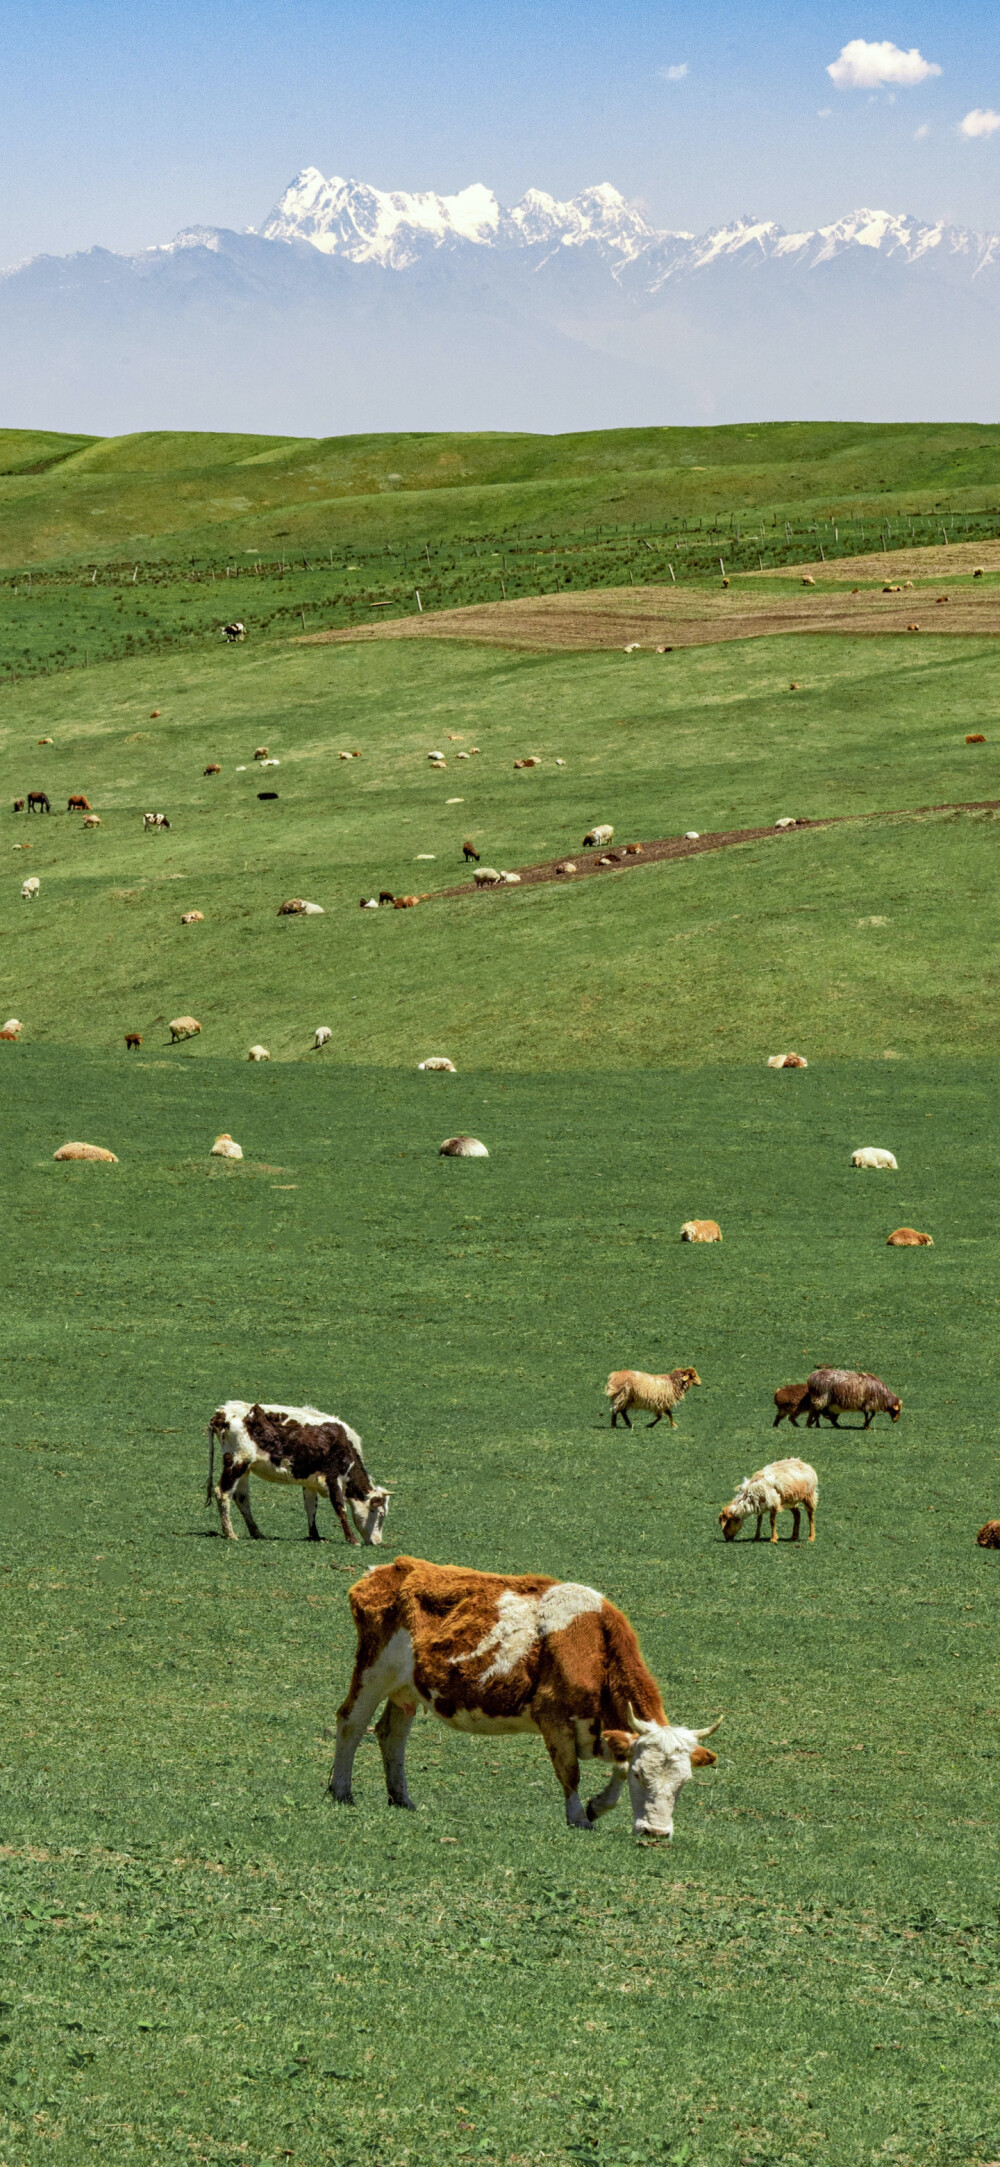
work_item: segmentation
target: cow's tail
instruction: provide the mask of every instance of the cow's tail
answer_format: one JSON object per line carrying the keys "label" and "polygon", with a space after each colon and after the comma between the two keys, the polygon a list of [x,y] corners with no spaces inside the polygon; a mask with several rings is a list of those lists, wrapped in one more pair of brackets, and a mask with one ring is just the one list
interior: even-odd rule
{"label": "cow's tail", "polygon": [[214,1424],[210,1424],[208,1431],[210,1442],[210,1459],[205,1501],[206,1507],[212,1505],[214,1492],[214,1454],[216,1435]]}

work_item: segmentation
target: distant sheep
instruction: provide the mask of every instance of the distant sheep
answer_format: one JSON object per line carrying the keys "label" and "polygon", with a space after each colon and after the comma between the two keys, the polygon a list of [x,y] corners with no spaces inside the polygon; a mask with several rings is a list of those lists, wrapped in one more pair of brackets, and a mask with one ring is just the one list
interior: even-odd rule
{"label": "distant sheep", "polygon": [[795,1069],[805,1069],[808,1065],[807,1059],[791,1051],[791,1053],[768,1056],[767,1064],[769,1068],[778,1069],[788,1068]]}
{"label": "distant sheep", "polygon": [[395,897],[393,905],[394,909],[405,909],[416,907],[422,899],[418,895],[406,895],[401,897]]}
{"label": "distant sheep", "polygon": [[431,1057],[418,1064],[418,1071],[457,1073],[453,1062],[448,1057]]}
{"label": "distant sheep", "polygon": [[200,1022],[192,1017],[186,1016],[171,1020],[169,1026],[172,1043],[181,1041],[200,1034],[202,1028]]}
{"label": "distant sheep", "polygon": [[211,763],[204,768],[203,773],[206,777],[222,773],[221,765],[217,763]]}
{"label": "distant sheep", "polygon": [[826,1415],[837,1428],[839,1413],[860,1411],[864,1416],[864,1430],[868,1429],[877,1412],[886,1412],[894,1424],[899,1420],[902,1409],[901,1399],[873,1374],[821,1366],[812,1372],[807,1380],[808,1398],[807,1427],[817,1427],[820,1415]]}
{"label": "distant sheep", "polygon": [[314,1048],[319,1049],[329,1043],[332,1037],[332,1031],[330,1027],[325,1026],[321,1026],[316,1028],[314,1039]]}
{"label": "distant sheep", "polygon": [[700,839],[700,831],[695,831],[685,831],[684,839],[692,842]]}
{"label": "distant sheep", "polygon": [[369,898],[361,897],[359,907],[364,910],[373,909],[377,910],[379,907],[379,902],[375,897]]}
{"label": "distant sheep", "polygon": [[198,910],[192,910],[183,914],[180,921],[183,925],[187,925],[204,922],[204,914]]}
{"label": "distant sheep", "polygon": [[514,761],[513,765],[516,770],[532,769],[541,764],[541,760],[539,756],[528,756]]}
{"label": "distant sheep", "polygon": [[986,1548],[1000,1548],[1000,1520],[990,1520],[981,1527],[976,1538],[977,1545]]}
{"label": "distant sheep", "polygon": [[809,1398],[809,1389],[807,1383],[796,1383],[779,1387],[774,1394],[774,1403],[777,1410],[773,1426],[778,1427],[784,1419],[788,1418],[792,1426],[798,1427],[798,1415]]}
{"label": "distant sheep", "polygon": [[890,1151],[875,1147],[863,1147],[852,1153],[851,1167],[864,1169],[887,1170],[898,1170],[896,1158]]}
{"label": "distant sheep", "polygon": [[604,848],[612,842],[614,834],[613,825],[603,824],[594,826],[585,836],[583,840],[583,847],[588,848],[593,847]]}
{"label": "distant sheep", "polygon": [[23,900],[36,900],[40,890],[40,879],[36,876],[29,876],[23,883],[21,889],[21,896]]}
{"label": "distant sheep", "polygon": [[692,1220],[684,1223],[681,1229],[680,1238],[682,1242],[709,1243],[722,1241],[722,1234],[718,1223],[713,1220]]}
{"label": "distant sheep", "polygon": [[240,621],[235,621],[222,627],[222,635],[226,641],[230,643],[243,640],[245,636],[245,625]]}
{"label": "distant sheep", "polygon": [[16,798],[13,802],[13,809],[14,813],[22,813],[25,809],[25,798]]}
{"label": "distant sheep", "polygon": [[476,851],[474,844],[468,837],[462,844],[464,862],[474,861],[477,865],[480,861],[480,853]]}
{"label": "distant sheep", "polygon": [[731,1501],[718,1515],[726,1542],[733,1541],[746,1517],[756,1516],[755,1541],[759,1541],[763,1516],[768,1513],[771,1525],[770,1543],[778,1543],[776,1521],[780,1510],[789,1509],[793,1512],[792,1542],[798,1542],[802,1507],[806,1511],[809,1522],[809,1542],[815,1541],[815,1517],[818,1498],[818,1480],[815,1470],[807,1463],[794,1458],[771,1463],[744,1481]]}
{"label": "distant sheep", "polygon": [[252,1062],[269,1061],[271,1057],[268,1049],[261,1044],[255,1044],[249,1050],[247,1058]]}
{"label": "distant sheep", "polygon": [[268,760],[270,756],[268,747],[263,746],[255,749],[253,756],[254,761],[261,762]]}
{"label": "distant sheep", "polygon": [[166,815],[156,812],[146,812],[143,816],[143,827],[146,832],[158,832],[170,830],[171,824],[169,819]]}
{"label": "distant sheep", "polygon": [[987,742],[984,733],[972,733],[966,735],[965,740],[966,744],[978,744]]}
{"label": "distant sheep", "polygon": [[774,825],[777,830],[785,830],[796,827],[796,818],[792,816],[783,816],[775,821]]}
{"label": "distant sheep", "polygon": [[686,1366],[661,1375],[627,1370],[610,1373],[604,1391],[612,1403],[612,1428],[616,1427],[619,1413],[630,1430],[629,1408],[652,1413],[654,1419],[647,1427],[654,1427],[666,1413],[672,1429],[676,1427],[672,1413],[692,1386],[700,1386],[701,1381],[696,1369]]}
{"label": "distant sheep", "polygon": [[439,1148],[439,1156],[467,1158],[489,1158],[488,1148],[479,1140],[466,1134],[462,1134],[446,1140]]}
{"label": "distant sheep", "polygon": [[17,1037],[21,1032],[23,1028],[22,1024],[18,1019],[11,1017],[6,1021],[2,1027],[4,1034],[13,1037]]}
{"label": "distant sheep", "polygon": [[228,1132],[224,1132],[216,1140],[211,1149],[210,1155],[223,1157],[234,1160],[242,1160],[243,1156],[242,1148],[236,1143]]}
{"label": "distant sheep", "polygon": [[81,1142],[69,1142],[57,1150],[53,1156],[56,1161],[94,1161],[108,1163],[119,1163],[116,1155],[105,1148]]}
{"label": "distant sheep", "polygon": [[480,865],[473,876],[474,884],[480,888],[486,888],[503,884],[503,876],[498,870],[488,866],[484,867]]}
{"label": "distant sheep", "polygon": [[378,906],[391,905],[395,902],[394,892],[382,889],[379,891],[378,902]]}
{"label": "distant sheep", "polygon": [[89,830],[97,828],[101,825],[100,817],[93,813],[89,813],[84,819],[82,824],[84,829]]}
{"label": "distant sheep", "polygon": [[126,1032],[125,1039],[126,1050],[139,1050],[142,1045],[142,1036],[137,1032]]}
{"label": "distant sheep", "polygon": [[574,875],[577,871],[577,867],[574,861],[568,860],[557,864],[555,870],[558,875]]}
{"label": "distant sheep", "polygon": [[300,898],[287,899],[279,908],[276,915],[317,915],[324,914],[324,907]]}
{"label": "distant sheep", "polygon": [[907,1227],[902,1227],[893,1231],[887,1239],[887,1246],[900,1247],[934,1246],[933,1239],[930,1235]]}

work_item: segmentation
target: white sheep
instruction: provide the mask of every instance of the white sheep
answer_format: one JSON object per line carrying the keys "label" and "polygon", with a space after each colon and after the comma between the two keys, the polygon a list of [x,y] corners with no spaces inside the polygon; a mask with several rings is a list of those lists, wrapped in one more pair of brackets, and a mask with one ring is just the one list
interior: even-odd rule
{"label": "white sheep", "polygon": [[216,1140],[211,1148],[210,1155],[223,1157],[233,1160],[243,1160],[243,1149],[236,1143],[228,1132],[223,1132]]}
{"label": "white sheep", "polygon": [[30,876],[23,883],[21,889],[21,899],[26,900],[36,900],[40,890],[40,879],[36,876]]}
{"label": "white sheep", "polygon": [[2,1026],[3,1033],[19,1034],[23,1029],[23,1024],[17,1019],[12,1017]]}
{"label": "white sheep", "polygon": [[756,1516],[755,1542],[760,1539],[761,1523],[766,1512],[769,1516],[771,1527],[770,1542],[777,1543],[776,1521],[780,1510],[789,1509],[793,1514],[793,1542],[798,1542],[801,1512],[804,1506],[809,1522],[809,1542],[815,1541],[815,1518],[818,1495],[818,1480],[815,1471],[809,1463],[793,1458],[771,1463],[743,1482],[733,1499],[720,1511],[719,1520],[726,1541],[733,1541],[746,1517]]}
{"label": "white sheep", "polygon": [[795,827],[797,823],[795,818],[791,816],[783,816],[774,823],[776,829],[781,830],[785,830]]}
{"label": "white sheep", "polygon": [[478,1157],[489,1158],[488,1148],[479,1140],[465,1134],[460,1134],[445,1141],[439,1148],[439,1155],[465,1158]]}
{"label": "white sheep", "polygon": [[270,1059],[270,1054],[268,1049],[263,1045],[258,1043],[250,1048],[247,1056],[248,1060],[253,1062],[266,1061]]}
{"label": "white sheep", "polygon": [[476,886],[483,888],[505,884],[505,875],[491,867],[478,866],[475,871],[473,877]]}
{"label": "white sheep", "polygon": [[700,831],[686,831],[684,838],[686,840],[692,841],[700,839]]}
{"label": "white sheep", "polygon": [[332,1031],[330,1027],[324,1026],[320,1026],[315,1030],[314,1047],[318,1049],[329,1043],[332,1037]]}
{"label": "white sheep", "polygon": [[457,1073],[453,1062],[448,1057],[431,1057],[418,1064],[418,1071],[427,1071]]}
{"label": "white sheep", "polygon": [[613,825],[601,824],[593,827],[584,837],[584,848],[595,847],[602,848],[611,843],[614,835]]}
{"label": "white sheep", "polygon": [[863,1147],[853,1152],[851,1160],[852,1167],[857,1168],[884,1170],[898,1170],[896,1158],[890,1151],[875,1147]]}

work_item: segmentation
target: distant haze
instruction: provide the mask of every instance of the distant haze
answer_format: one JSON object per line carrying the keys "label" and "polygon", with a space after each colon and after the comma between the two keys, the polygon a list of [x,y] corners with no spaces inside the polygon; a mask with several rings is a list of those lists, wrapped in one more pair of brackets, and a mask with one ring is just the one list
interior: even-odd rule
{"label": "distant haze", "polygon": [[741,216],[704,235],[659,231],[607,181],[564,202],[532,189],[510,210],[481,182],[452,193],[386,191],[305,168],[257,233],[202,226],[132,257],[97,249],[66,258],[40,257],[0,279],[0,418],[4,423],[115,434],[152,427],[322,434],[438,429],[560,430],[755,419],[992,420],[997,416],[1000,236],[876,209],[859,209],[819,229],[787,233],[771,221]]}

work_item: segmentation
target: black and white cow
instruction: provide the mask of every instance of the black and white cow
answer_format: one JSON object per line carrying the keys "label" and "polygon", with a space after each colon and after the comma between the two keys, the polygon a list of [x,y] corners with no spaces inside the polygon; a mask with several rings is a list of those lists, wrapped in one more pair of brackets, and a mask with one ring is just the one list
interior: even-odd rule
{"label": "black and white cow", "polygon": [[[363,1461],[359,1436],[338,1418],[313,1408],[230,1400],[214,1413],[209,1424],[210,1464],[205,1504],[217,1501],[224,1538],[235,1539],[230,1513],[230,1500],[234,1500],[252,1538],[262,1538],[249,1503],[249,1474],[273,1483],[301,1487],[311,1542],[320,1540],[316,1524],[317,1502],[320,1495],[328,1497],[349,1544],[380,1545],[390,1492],[373,1484]],[[214,1486],[214,1458],[216,1438],[222,1446],[222,1468],[218,1486]],[[348,1509],[358,1534],[353,1533],[347,1515]]]}

